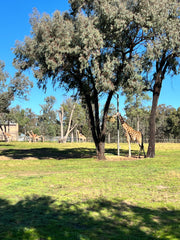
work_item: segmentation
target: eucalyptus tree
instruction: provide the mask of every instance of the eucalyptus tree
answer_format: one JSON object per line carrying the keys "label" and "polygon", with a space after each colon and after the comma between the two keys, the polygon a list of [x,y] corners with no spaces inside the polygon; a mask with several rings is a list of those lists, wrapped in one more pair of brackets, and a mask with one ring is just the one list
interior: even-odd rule
{"label": "eucalyptus tree", "polygon": [[163,104],[162,104],[157,107],[157,110],[156,123],[157,129],[156,136],[161,139],[166,138],[170,139],[170,138],[175,140],[176,138],[180,138],[180,108],[177,109],[177,110],[171,106],[167,106]]}
{"label": "eucalyptus tree", "polygon": [[41,113],[38,118],[38,122],[39,128],[40,133],[47,136],[56,136],[57,132],[57,115],[55,110],[54,109],[54,105],[56,101],[56,98],[53,96],[49,96],[44,99],[44,101],[45,103],[39,106],[41,107],[40,113]]}
{"label": "eucalyptus tree", "polygon": [[[10,113],[9,113],[11,121],[18,123],[19,127],[19,133],[22,134],[26,134],[27,131],[34,130],[34,125],[32,130],[32,124],[34,119],[30,118],[29,113],[27,116],[27,108],[26,110],[22,109],[21,108],[18,104],[17,106],[10,109]],[[28,111],[30,111],[29,109]]]}
{"label": "eucalyptus tree", "polygon": [[[84,135],[84,132],[82,131],[87,123],[86,122],[86,116],[85,109],[82,107],[83,106],[76,101],[75,102],[72,98],[68,98],[66,101],[61,104],[61,111],[63,111],[63,117],[59,117],[63,119],[61,119],[61,127],[63,122],[64,126],[65,125],[64,129],[66,132],[64,140],[66,141],[69,134],[71,133],[73,137],[74,131],[75,130],[80,130]],[[63,134],[60,135],[63,136]],[[77,136],[76,137],[77,139]]]}
{"label": "eucalyptus tree", "polygon": [[117,117],[113,117],[116,115],[117,111],[116,107],[112,104],[111,103],[109,109],[108,114],[107,125],[107,129],[108,143],[112,142],[111,138],[112,139],[113,137],[113,142],[117,137]]}
{"label": "eucalyptus tree", "polygon": [[9,114],[10,109],[9,108],[11,104],[11,103],[14,99],[16,97],[22,98],[27,100],[27,98],[29,91],[32,86],[32,82],[26,77],[22,74],[16,73],[14,77],[12,79],[10,76],[5,70],[5,63],[2,61],[0,61],[0,128],[2,132],[3,130],[2,125],[3,125],[13,119],[11,117]]}
{"label": "eucalyptus tree", "polygon": [[[74,111],[76,107],[76,104],[71,101],[71,99],[69,99],[65,102],[67,103],[63,103],[58,111],[60,126],[60,133],[61,131],[59,142],[65,143],[66,142],[68,137],[71,132],[72,135],[73,131],[77,125],[77,124],[74,120],[73,122],[74,115]],[[64,124],[65,126],[65,131],[64,130]],[[64,133],[66,131],[65,135]]]}
{"label": "eucalyptus tree", "polygon": [[[31,68],[35,77],[38,81],[39,86],[46,88],[48,79],[51,79],[53,84],[57,84],[61,87],[68,89],[76,89],[79,96],[84,99],[88,108],[92,134],[96,147],[98,159],[104,159],[106,125],[106,121],[109,107],[112,97],[120,87],[128,87],[136,84],[136,79],[141,79],[139,72],[134,70],[139,68],[139,54],[142,50],[142,45],[148,32],[143,32],[141,25],[142,20],[148,13],[139,14],[139,7],[137,1],[101,0],[84,1],[74,0],[68,0],[71,6],[71,10],[62,14],[59,11],[55,11],[52,17],[48,14],[41,15],[35,10],[32,15],[30,21],[32,27],[31,36],[25,38],[23,42],[16,42],[14,50],[15,57],[14,64],[21,72]],[[103,109],[102,119],[100,119],[101,111],[99,106],[102,94],[106,99]]]}
{"label": "eucalyptus tree", "polygon": [[[180,70],[180,29],[180,5],[179,1],[175,0],[162,0],[160,1],[150,0],[148,1],[139,1],[143,7],[140,12],[144,13],[147,12],[147,18],[145,19],[150,19],[143,26],[143,31],[149,31],[149,39],[147,42],[144,55],[143,56],[143,68],[148,78],[145,78],[145,83],[149,86],[145,89],[151,91],[153,95],[152,105],[149,123],[149,144],[148,148],[147,157],[155,157],[155,143],[156,121],[155,123],[156,115],[156,111],[160,94],[162,87],[163,81],[168,74],[171,74],[171,76],[179,74]],[[167,96],[168,98],[168,91]]]}
{"label": "eucalyptus tree", "polygon": [[[143,121],[141,120],[145,119],[145,112],[149,111],[148,110],[148,106],[147,108],[146,106],[151,99],[147,93],[143,91],[135,91],[135,93],[130,92],[129,95],[126,90],[126,94],[125,107],[126,115],[129,119],[133,120],[133,119],[135,120],[135,124],[133,124],[136,130],[139,131],[140,129],[142,130]],[[143,86],[142,82],[141,84],[141,88]]]}
{"label": "eucalyptus tree", "polygon": [[180,107],[175,111],[173,111],[167,120],[167,128],[170,128],[167,130],[170,130],[172,135],[173,135],[174,138],[180,139]]}
{"label": "eucalyptus tree", "polygon": [[5,70],[5,63],[2,61],[0,61],[0,112],[1,114],[4,113],[8,112],[8,109],[10,105],[13,98],[13,96],[12,91],[8,91],[7,86],[7,80],[9,76],[9,75]]}

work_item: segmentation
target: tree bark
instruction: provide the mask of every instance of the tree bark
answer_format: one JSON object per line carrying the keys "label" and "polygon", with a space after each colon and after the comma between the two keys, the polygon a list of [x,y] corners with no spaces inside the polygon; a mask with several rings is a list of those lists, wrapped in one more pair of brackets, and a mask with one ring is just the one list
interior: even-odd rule
{"label": "tree bark", "polygon": [[114,92],[112,91],[111,90],[107,99],[104,109],[103,117],[101,125],[101,128],[100,126],[99,111],[99,107],[98,96],[96,92],[95,92],[94,96],[95,100],[95,108],[93,112],[93,110],[91,102],[91,97],[87,94],[85,94],[86,103],[88,107],[89,116],[90,120],[92,135],[96,147],[97,159],[100,160],[105,160],[105,135],[106,127],[107,115],[110,103]]}
{"label": "tree bark", "polygon": [[162,78],[161,80],[160,76],[157,76],[154,86],[153,91],[153,99],[152,103],[151,112],[149,120],[149,142],[147,154],[147,157],[154,158],[155,156],[155,143],[156,125],[156,121],[155,123],[156,117],[156,113],[158,102],[159,97],[162,85]]}
{"label": "tree bark", "polygon": [[61,127],[61,138],[59,142],[62,143],[66,143],[67,141],[68,136],[74,129],[77,125],[78,124],[74,124],[74,126],[71,126],[72,119],[75,107],[75,105],[73,105],[73,107],[71,111],[70,117],[69,119],[68,128],[66,132],[65,136],[63,136],[63,125],[64,111],[63,106],[59,112],[58,110]]}
{"label": "tree bark", "polygon": [[155,156],[155,142],[156,124],[155,122],[156,118],[156,112],[159,98],[162,86],[162,82],[165,76],[165,74],[170,63],[169,60],[173,57],[174,57],[173,55],[169,55],[168,59],[166,56],[167,50],[164,50],[161,60],[156,62],[156,72],[154,75],[155,79],[155,83],[153,87],[153,98],[151,112],[149,122],[149,142],[147,154],[147,157],[154,158]]}
{"label": "tree bark", "polygon": [[105,141],[101,141],[96,144],[95,142],[96,145],[96,149],[97,157],[98,160],[105,160],[106,159],[105,156]]}
{"label": "tree bark", "polygon": [[59,117],[60,121],[60,131],[61,129],[60,134],[60,140],[58,141],[63,142],[64,135],[63,126],[64,112],[64,110],[62,106],[58,112]]}
{"label": "tree bark", "polygon": [[140,131],[140,118],[138,113],[137,118],[137,131]]}

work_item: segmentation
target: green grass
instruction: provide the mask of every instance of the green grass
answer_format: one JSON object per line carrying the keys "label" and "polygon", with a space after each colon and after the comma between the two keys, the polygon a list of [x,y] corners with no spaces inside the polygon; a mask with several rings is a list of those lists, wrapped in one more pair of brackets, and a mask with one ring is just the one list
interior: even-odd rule
{"label": "green grass", "polygon": [[[96,161],[94,144],[88,143],[69,143],[65,144],[51,143],[12,143],[0,143],[0,240],[107,240],[170,239],[175,240],[180,239],[180,161],[180,144],[156,144],[156,157],[152,159],[124,158],[128,153],[128,144],[121,144],[121,157],[116,157],[116,144],[106,144],[107,161]],[[133,155],[137,155],[138,149],[137,145],[132,145]]]}

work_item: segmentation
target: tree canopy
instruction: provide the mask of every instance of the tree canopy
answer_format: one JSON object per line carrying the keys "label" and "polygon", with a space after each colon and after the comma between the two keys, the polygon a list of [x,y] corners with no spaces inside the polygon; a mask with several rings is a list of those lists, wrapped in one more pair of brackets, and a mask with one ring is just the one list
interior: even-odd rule
{"label": "tree canopy", "polygon": [[28,94],[31,87],[32,87],[32,83],[25,75],[18,73],[17,72],[13,78],[12,79],[9,75],[5,70],[5,63],[2,61],[0,61],[0,114],[9,112],[9,107],[11,103],[14,99],[16,97],[27,99]]}

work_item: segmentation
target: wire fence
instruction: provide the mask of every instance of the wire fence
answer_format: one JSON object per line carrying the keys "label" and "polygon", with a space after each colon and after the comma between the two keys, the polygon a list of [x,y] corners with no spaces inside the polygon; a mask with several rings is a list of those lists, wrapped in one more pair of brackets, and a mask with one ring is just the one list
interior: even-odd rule
{"label": "wire fence", "polygon": [[[162,139],[157,138],[156,141],[156,143],[180,143],[180,139],[164,138],[160,138]],[[49,142],[60,142],[60,136],[53,137],[51,136],[45,136],[44,139],[44,141]],[[114,137],[110,138],[106,138],[106,143],[117,143],[118,141],[117,137]],[[67,142],[82,142],[84,141],[80,140],[77,138],[68,137],[66,141]],[[23,136],[18,138],[18,141],[29,141],[29,138]],[[125,137],[120,137],[119,140],[120,143],[126,143],[127,141]],[[86,142],[94,142],[92,137],[87,137],[86,140]],[[145,138],[144,141],[144,143],[148,143],[148,138]]]}

